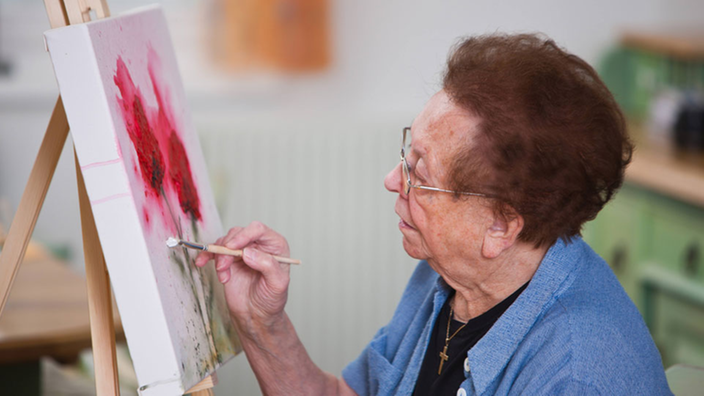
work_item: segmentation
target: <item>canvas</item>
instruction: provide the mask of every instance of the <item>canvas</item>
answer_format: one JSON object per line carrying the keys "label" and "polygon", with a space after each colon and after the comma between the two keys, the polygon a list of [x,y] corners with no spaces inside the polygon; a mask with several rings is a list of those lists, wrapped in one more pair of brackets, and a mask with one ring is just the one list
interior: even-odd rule
{"label": "canvas", "polygon": [[149,7],[120,16],[48,31],[45,36],[69,122],[129,348],[143,395],[181,395],[240,351],[239,341],[230,320],[222,287],[211,264],[200,270],[194,264],[196,253],[183,248],[171,249],[164,244],[168,237],[211,243],[223,233],[209,183],[205,162],[189,113],[165,19],[160,7]]}

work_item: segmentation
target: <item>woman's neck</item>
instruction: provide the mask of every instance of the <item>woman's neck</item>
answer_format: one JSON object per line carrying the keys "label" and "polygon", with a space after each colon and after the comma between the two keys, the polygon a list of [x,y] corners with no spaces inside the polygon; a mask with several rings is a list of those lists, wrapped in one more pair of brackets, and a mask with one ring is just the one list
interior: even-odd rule
{"label": "woman's neck", "polygon": [[[548,248],[536,248],[526,245],[518,245],[515,250],[507,251],[497,258],[478,262],[466,271],[458,271],[455,276],[443,278],[456,292],[451,302],[454,318],[459,321],[466,322],[484,313],[508,297],[534,276]],[[464,266],[468,266],[465,261]]]}

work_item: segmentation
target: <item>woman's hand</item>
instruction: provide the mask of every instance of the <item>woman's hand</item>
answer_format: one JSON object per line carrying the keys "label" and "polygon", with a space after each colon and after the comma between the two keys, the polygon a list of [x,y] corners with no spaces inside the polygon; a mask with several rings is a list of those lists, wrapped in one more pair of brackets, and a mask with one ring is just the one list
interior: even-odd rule
{"label": "woman's hand", "polygon": [[219,279],[224,285],[227,302],[245,352],[264,394],[339,395],[356,395],[345,381],[323,371],[313,363],[299,339],[293,326],[284,311],[287,298],[290,265],[278,263],[271,255],[289,257],[289,248],[286,239],[260,222],[254,222],[244,228],[238,227],[230,229],[227,235],[214,243],[232,249],[244,249],[243,258],[202,252],[196,259],[196,265],[203,267],[210,259],[215,259],[215,265]]}
{"label": "woman's hand", "polygon": [[272,326],[283,318],[283,312],[287,299],[290,265],[278,263],[272,255],[289,257],[289,247],[285,238],[262,223],[256,221],[244,228],[238,227],[231,228],[226,236],[218,239],[214,244],[233,249],[243,249],[243,258],[224,255],[216,255],[203,251],[196,259],[196,266],[203,267],[209,260],[214,259],[218,278],[224,285],[225,293],[230,312],[241,334],[253,337],[258,332]]}

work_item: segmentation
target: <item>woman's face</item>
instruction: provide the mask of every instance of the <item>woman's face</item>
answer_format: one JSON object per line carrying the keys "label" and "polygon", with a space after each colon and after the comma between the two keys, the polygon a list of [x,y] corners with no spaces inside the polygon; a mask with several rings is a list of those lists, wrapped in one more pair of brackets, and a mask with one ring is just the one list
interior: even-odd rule
{"label": "woman's face", "polygon": [[[385,177],[385,187],[390,191],[399,194],[394,208],[400,218],[399,227],[403,235],[403,245],[407,253],[414,258],[428,260],[435,269],[442,274],[441,268],[437,268],[438,263],[447,264],[457,261],[465,263],[480,254],[484,234],[493,222],[492,211],[485,198],[471,197],[456,199],[453,194],[412,188],[408,196],[404,192],[404,182],[400,163]],[[406,154],[412,182],[416,184],[448,189],[447,173],[457,148],[471,143],[473,132],[479,121],[465,110],[453,104],[443,90],[432,97],[411,127],[412,145]],[[440,265],[450,271],[453,266]]]}

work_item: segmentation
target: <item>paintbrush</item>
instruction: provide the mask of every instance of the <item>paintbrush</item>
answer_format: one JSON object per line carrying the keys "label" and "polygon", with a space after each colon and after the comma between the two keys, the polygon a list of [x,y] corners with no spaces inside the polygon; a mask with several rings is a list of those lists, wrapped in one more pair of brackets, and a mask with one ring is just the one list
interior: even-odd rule
{"label": "paintbrush", "polygon": [[[178,239],[169,236],[165,244],[171,249],[180,245],[192,249],[210,252],[216,254],[228,255],[238,257],[242,257],[244,251],[229,249],[222,246],[211,244],[206,245]],[[277,256],[273,256],[279,263],[288,264],[295,264],[297,265],[301,264],[300,260]]]}

